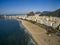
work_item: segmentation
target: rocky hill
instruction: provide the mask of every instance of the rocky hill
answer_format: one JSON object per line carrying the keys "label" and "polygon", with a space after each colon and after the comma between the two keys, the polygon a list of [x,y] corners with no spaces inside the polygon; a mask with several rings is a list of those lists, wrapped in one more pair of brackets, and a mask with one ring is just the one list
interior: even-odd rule
{"label": "rocky hill", "polygon": [[60,17],[60,9],[50,12],[47,13],[43,13],[39,16],[49,16]]}

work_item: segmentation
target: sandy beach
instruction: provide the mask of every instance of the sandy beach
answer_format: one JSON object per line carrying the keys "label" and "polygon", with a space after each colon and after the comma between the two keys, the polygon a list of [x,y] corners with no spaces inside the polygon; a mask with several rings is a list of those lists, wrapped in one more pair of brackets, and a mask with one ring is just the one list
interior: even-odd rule
{"label": "sandy beach", "polygon": [[38,45],[60,45],[60,44],[58,41],[59,39],[60,38],[54,35],[50,37],[46,34],[46,30],[42,28],[37,25],[36,25],[24,20],[21,20],[21,21],[24,26],[29,32],[31,35],[33,39],[37,44]]}

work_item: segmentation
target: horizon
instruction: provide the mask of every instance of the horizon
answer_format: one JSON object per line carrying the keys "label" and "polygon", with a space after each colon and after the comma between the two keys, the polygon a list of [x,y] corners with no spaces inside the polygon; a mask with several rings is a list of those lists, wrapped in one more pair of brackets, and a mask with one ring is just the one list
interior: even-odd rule
{"label": "horizon", "polygon": [[0,14],[25,14],[32,11],[34,12],[41,11],[39,12],[48,11],[52,11],[56,10],[60,8],[60,7],[59,3],[60,5],[60,0],[0,0]]}

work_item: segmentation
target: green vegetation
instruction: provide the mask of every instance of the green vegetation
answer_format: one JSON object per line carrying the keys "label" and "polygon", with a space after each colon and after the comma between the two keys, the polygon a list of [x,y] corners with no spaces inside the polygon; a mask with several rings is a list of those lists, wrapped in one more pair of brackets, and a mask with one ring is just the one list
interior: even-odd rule
{"label": "green vegetation", "polygon": [[28,16],[34,16],[34,12],[31,12],[26,15]]}
{"label": "green vegetation", "polygon": [[[55,29],[53,27],[42,24],[36,22],[31,20],[23,19],[25,20],[37,25],[38,25],[43,28],[46,29],[48,34],[54,33],[54,34],[59,31],[57,26]],[[60,17],[60,9],[50,12],[41,13],[40,16],[49,16],[56,17]],[[34,13],[33,12],[29,12],[31,13],[27,14],[27,16],[34,16]],[[41,12],[37,12],[36,14],[40,13]]]}
{"label": "green vegetation", "polygon": [[24,20],[28,21],[41,27],[45,29],[46,29],[47,33],[48,34],[52,34],[50,33],[56,34],[54,33],[58,32],[58,30],[53,28],[54,27],[46,26],[48,25],[41,24],[31,20],[23,19]]}
{"label": "green vegetation", "polygon": [[22,19],[28,21],[34,24],[37,22],[35,21],[25,19]]}
{"label": "green vegetation", "polygon": [[56,17],[60,17],[60,9],[57,9],[59,10],[54,11],[44,14],[43,13],[39,16],[51,16]]}
{"label": "green vegetation", "polygon": [[54,35],[57,31],[57,30],[52,28],[52,27],[42,24],[38,23],[35,24],[37,25],[45,29],[46,29],[47,33],[49,34],[54,33]]}
{"label": "green vegetation", "polygon": [[34,24],[37,22],[30,20],[28,21]]}

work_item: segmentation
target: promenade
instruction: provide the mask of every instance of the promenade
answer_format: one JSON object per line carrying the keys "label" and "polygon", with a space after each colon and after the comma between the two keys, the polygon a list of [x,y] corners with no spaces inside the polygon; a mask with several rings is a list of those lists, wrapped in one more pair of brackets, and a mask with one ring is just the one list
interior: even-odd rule
{"label": "promenade", "polygon": [[46,33],[46,30],[40,27],[39,26],[29,22],[24,20],[21,20],[21,21],[24,26],[29,32],[31,35],[33,39],[37,44],[38,45],[60,45],[59,39],[60,38],[54,35],[50,36],[49,37]]}

